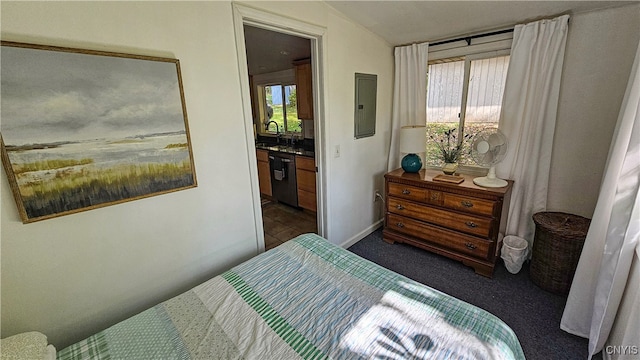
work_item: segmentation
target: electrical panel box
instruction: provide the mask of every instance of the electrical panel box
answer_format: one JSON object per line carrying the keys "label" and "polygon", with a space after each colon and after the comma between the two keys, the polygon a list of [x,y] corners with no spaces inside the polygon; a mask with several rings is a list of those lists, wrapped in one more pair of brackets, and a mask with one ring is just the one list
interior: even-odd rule
{"label": "electrical panel box", "polygon": [[355,94],[354,137],[357,139],[372,136],[375,134],[376,119],[376,104],[377,82],[377,75],[357,73],[355,73]]}

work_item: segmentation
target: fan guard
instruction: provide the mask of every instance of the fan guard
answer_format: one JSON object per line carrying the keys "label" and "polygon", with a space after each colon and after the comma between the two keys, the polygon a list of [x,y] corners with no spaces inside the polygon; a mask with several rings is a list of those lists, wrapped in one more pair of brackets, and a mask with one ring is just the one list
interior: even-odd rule
{"label": "fan guard", "polygon": [[507,138],[501,131],[496,128],[487,128],[479,132],[474,136],[471,148],[471,156],[478,165],[490,167],[487,176],[474,178],[473,182],[478,186],[494,188],[497,187],[503,187],[507,185],[507,181],[496,177],[495,169],[495,165],[505,158],[507,151]]}

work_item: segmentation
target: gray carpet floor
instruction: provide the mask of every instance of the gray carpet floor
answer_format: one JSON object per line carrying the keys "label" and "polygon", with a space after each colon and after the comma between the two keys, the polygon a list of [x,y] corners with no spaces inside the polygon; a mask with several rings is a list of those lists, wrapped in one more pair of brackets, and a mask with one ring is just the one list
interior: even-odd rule
{"label": "gray carpet floor", "polygon": [[472,268],[461,263],[405,244],[388,244],[382,240],[382,231],[379,229],[350,247],[348,250],[384,267],[488,311],[500,318],[512,328],[518,337],[528,360],[546,359],[587,359],[588,343],[586,339],[569,334],[561,330],[559,326],[566,300],[565,296],[555,295],[540,288],[530,281],[528,263],[525,263],[521,271],[515,275],[508,272],[500,259],[492,279],[475,274]]}

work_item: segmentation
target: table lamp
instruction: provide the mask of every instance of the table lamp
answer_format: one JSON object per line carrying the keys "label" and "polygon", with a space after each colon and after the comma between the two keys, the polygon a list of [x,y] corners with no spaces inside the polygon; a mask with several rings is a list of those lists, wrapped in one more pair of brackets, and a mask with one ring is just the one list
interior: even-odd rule
{"label": "table lamp", "polygon": [[418,154],[426,151],[426,126],[416,125],[404,126],[400,129],[400,153],[406,153],[401,162],[401,166],[405,172],[416,173],[422,168],[422,162],[420,156]]}

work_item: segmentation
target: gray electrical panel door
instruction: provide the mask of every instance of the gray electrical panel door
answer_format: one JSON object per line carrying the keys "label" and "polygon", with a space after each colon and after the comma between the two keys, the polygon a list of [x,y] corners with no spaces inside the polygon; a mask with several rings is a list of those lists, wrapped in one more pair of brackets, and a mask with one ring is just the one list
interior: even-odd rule
{"label": "gray electrical panel door", "polygon": [[373,136],[375,133],[376,119],[376,103],[377,81],[377,75],[367,74],[355,73],[355,118],[354,135],[356,139],[366,137]]}

